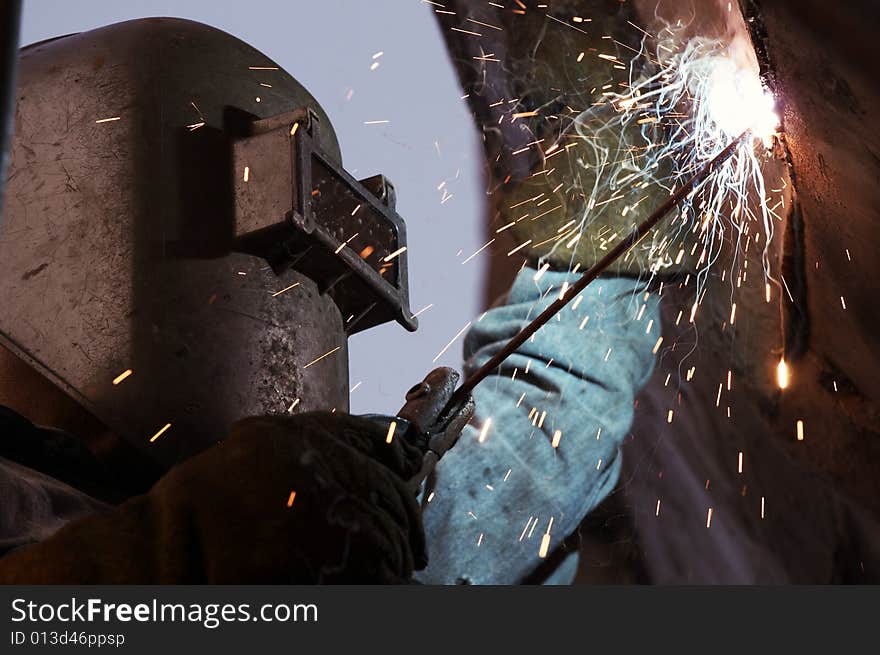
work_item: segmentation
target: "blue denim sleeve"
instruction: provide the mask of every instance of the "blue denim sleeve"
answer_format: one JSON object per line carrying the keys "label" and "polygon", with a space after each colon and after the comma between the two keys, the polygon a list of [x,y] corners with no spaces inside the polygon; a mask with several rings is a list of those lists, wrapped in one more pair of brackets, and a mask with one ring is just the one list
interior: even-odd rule
{"label": "blue denim sleeve", "polygon": [[[643,285],[631,278],[611,277],[598,279],[504,363],[498,374],[483,381],[474,392],[478,412],[453,449],[438,463],[436,484],[425,505],[424,518],[429,546],[430,565],[416,577],[425,584],[510,584],[519,582],[539,564],[542,557],[576,529],[581,520],[612,490],[620,471],[619,448],[631,425],[634,397],[653,371],[653,351],[661,332],[657,294],[646,292]],[[477,368],[559,295],[570,275],[548,271],[541,276],[528,267],[518,274],[505,304],[486,312],[465,336],[466,373]]]}

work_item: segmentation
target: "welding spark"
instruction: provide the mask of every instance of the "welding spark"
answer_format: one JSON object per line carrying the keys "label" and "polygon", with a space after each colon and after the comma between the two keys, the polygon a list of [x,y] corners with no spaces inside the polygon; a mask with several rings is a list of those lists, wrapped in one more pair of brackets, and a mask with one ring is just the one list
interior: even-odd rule
{"label": "welding spark", "polygon": [[271,294],[272,297],[276,297],[300,285],[300,283],[296,282],[276,292],[272,293]]}
{"label": "welding spark", "polygon": [[432,362],[434,363],[443,356],[443,355],[453,344],[470,326],[471,322],[469,321],[449,342],[433,359]]}
{"label": "welding spark", "polygon": [[397,421],[391,421],[387,432],[386,439],[386,443],[390,444],[393,440],[397,426]]}
{"label": "welding spark", "polygon": [[415,318],[419,316],[430,309],[434,306],[432,302],[421,309],[411,316],[411,318]]}
{"label": "welding spark", "polygon": [[123,372],[113,379],[112,383],[114,386],[119,384],[133,374],[133,371],[130,369],[128,369]]}
{"label": "welding spark", "polygon": [[385,262],[389,262],[405,252],[406,252],[407,248],[408,247],[404,246],[384,257],[382,261]]}
{"label": "welding spark", "polygon": [[486,441],[491,424],[492,420],[491,418],[487,418],[482,427],[479,434],[477,439],[478,443],[483,443]]}
{"label": "welding spark", "polygon": [[304,366],[303,368],[306,369],[327,357],[333,354],[341,349],[341,346],[338,346],[333,349],[313,360]]}
{"label": "welding spark", "polygon": [[171,428],[171,423],[167,423],[149,439],[150,443],[153,443],[167,431]]}
{"label": "welding spark", "polygon": [[[542,559],[546,557],[548,553],[551,539],[551,530],[553,522],[553,517],[551,517],[548,524],[547,529],[545,533],[542,538],[539,550],[538,556]],[[537,523],[537,520],[534,522]]]}
{"label": "welding spark", "polygon": [[776,371],[778,388],[785,389],[789,386],[790,378],[789,370],[784,358],[781,358],[778,364]]}

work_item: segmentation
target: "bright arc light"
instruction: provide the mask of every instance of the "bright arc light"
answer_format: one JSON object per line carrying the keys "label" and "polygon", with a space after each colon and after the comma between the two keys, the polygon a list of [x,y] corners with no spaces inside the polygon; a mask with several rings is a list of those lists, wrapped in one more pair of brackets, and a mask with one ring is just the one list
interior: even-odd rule
{"label": "bright arc light", "polygon": [[763,86],[755,73],[745,69],[738,69],[731,59],[721,56],[709,57],[710,70],[707,95],[709,117],[727,138],[735,138],[749,128],[769,147],[780,123],[779,117],[775,110],[775,99]]}

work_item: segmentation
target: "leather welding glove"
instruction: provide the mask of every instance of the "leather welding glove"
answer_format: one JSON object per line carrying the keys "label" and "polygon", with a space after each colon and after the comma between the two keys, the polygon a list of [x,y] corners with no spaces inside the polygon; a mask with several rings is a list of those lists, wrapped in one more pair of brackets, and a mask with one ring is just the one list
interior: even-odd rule
{"label": "leather welding glove", "polygon": [[[454,0],[436,15],[463,87],[482,134],[490,176],[492,207],[492,232],[508,232],[532,264],[547,260],[554,269],[566,271],[580,263],[581,270],[593,264],[665,200],[669,191],[654,181],[664,177],[663,163],[651,171],[646,155],[662,128],[634,118],[624,130],[611,120],[621,113],[607,101],[610,93],[626,94],[633,78],[649,76],[657,72],[648,64],[630,71],[630,61],[640,48],[644,33],[632,25],[640,23],[632,4],[611,0],[559,0],[546,9],[499,8],[487,3]],[[611,273],[637,276],[650,268],[669,267],[678,250],[666,253],[662,225],[610,268]],[[652,183],[631,174],[648,169]]]}
{"label": "leather welding glove", "polygon": [[0,583],[110,583],[408,583],[414,570],[426,566],[425,544],[419,508],[405,481],[419,470],[422,454],[399,438],[386,444],[386,433],[371,421],[338,413],[309,413],[291,417],[249,418],[235,424],[229,438],[172,469],[148,493],[133,498],[107,512],[68,524],[46,541],[19,549],[0,560]]}

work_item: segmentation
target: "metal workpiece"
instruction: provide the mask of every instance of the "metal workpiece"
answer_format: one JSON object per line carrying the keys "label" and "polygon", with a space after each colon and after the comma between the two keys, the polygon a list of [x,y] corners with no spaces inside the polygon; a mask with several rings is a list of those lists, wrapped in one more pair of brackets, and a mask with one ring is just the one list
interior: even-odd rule
{"label": "metal workpiece", "polygon": [[339,146],[328,117],[306,89],[268,57],[228,34],[194,22],[165,18],[132,21],[36,44],[22,50],[5,222],[0,237],[0,341],[69,394],[111,429],[169,466],[223,438],[232,422],[246,416],[348,408],[347,335],[391,319],[415,329],[407,303],[405,233],[402,219],[394,212],[391,185],[357,182],[343,170]]}

